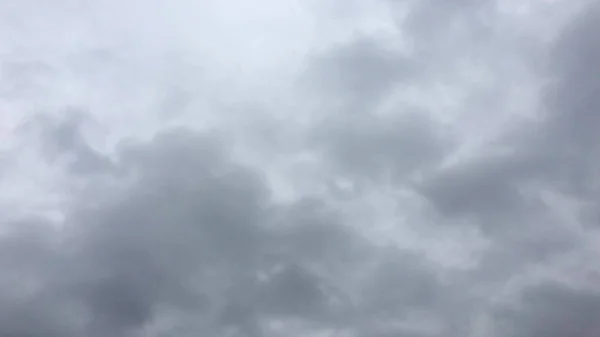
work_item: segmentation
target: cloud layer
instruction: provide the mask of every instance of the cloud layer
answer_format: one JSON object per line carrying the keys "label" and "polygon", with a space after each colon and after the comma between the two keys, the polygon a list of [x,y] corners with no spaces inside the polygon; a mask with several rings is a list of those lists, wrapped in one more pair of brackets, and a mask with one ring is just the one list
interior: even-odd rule
{"label": "cloud layer", "polygon": [[53,7],[31,0],[0,4],[4,36],[0,41],[0,164],[0,220],[0,335],[9,337],[260,336],[402,336],[413,337],[486,336],[597,336],[599,329],[598,247],[600,140],[595,126],[600,124],[600,6],[594,1],[337,1],[260,1],[254,6],[235,2],[236,11],[216,1],[83,2],[63,0]]}

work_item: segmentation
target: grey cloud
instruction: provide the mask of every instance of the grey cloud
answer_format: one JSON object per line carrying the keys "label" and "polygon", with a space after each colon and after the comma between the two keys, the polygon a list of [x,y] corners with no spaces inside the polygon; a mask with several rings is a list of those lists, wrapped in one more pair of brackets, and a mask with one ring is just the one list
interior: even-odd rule
{"label": "grey cloud", "polygon": [[[496,219],[502,219],[501,223],[509,223],[506,218],[533,211],[518,190],[534,184],[579,198],[587,199],[596,197],[597,181],[595,177],[598,170],[594,126],[600,102],[595,101],[596,78],[593,74],[598,58],[594,57],[598,43],[595,29],[597,9],[593,9],[576,19],[565,29],[552,52],[552,70],[553,84],[547,87],[544,98],[546,110],[542,121],[528,122],[518,132],[505,135],[499,143],[510,152],[499,156],[486,155],[435,175],[418,188],[444,214],[453,216],[476,215],[478,222],[489,223]],[[492,147],[487,151],[496,151]]]}
{"label": "grey cloud", "polygon": [[517,210],[522,202],[516,185],[510,180],[518,177],[519,171],[512,168],[510,164],[503,161],[499,162],[489,158],[473,164],[465,164],[461,167],[448,170],[427,181],[422,188],[422,193],[444,213],[448,215],[460,215],[474,213],[491,213],[498,216]]}
{"label": "grey cloud", "polygon": [[393,250],[385,253],[383,257],[371,272],[374,276],[362,290],[364,305],[362,315],[375,319],[397,319],[414,309],[437,308],[436,302],[444,300],[442,293],[443,288],[435,276],[435,269],[409,255]]}
{"label": "grey cloud", "polygon": [[10,100],[29,99],[31,94],[37,95],[43,86],[43,81],[52,76],[56,70],[51,66],[42,62],[38,62],[25,60],[12,60],[5,56],[0,62],[0,66],[5,77],[10,79],[10,81],[3,81],[0,87],[0,95],[4,98]]}
{"label": "grey cloud", "polygon": [[362,237],[356,235],[355,230],[344,225],[340,215],[333,211],[319,199],[309,198],[299,201],[284,211],[284,219],[287,223],[281,224],[283,231],[277,239],[286,247],[282,251],[289,256],[294,256],[298,259],[310,264],[322,262],[328,263],[328,267],[339,273],[343,274],[348,264],[355,265],[368,260],[372,249]]}
{"label": "grey cloud", "polygon": [[599,140],[595,127],[600,121],[599,117],[600,102],[598,98],[600,91],[600,83],[596,75],[600,66],[600,39],[597,33],[600,8],[597,4],[592,4],[567,26],[554,46],[550,64],[552,71],[549,75],[553,83],[548,86],[545,102],[547,113],[548,133],[540,147],[550,147],[563,161],[560,166],[560,174],[555,178],[564,180],[568,185],[564,186],[565,192],[585,195],[594,194],[593,190],[597,189],[598,183],[596,178],[598,167],[597,145]]}
{"label": "grey cloud", "polygon": [[421,183],[416,184],[416,188],[444,215],[471,218],[481,223],[482,228],[493,231],[495,226],[518,219],[520,214],[522,215],[535,209],[536,205],[529,202],[523,197],[520,189],[524,183],[531,182],[543,167],[536,156],[530,157],[530,153],[517,153],[491,155],[490,154],[474,158],[451,167],[442,169],[427,178]]}
{"label": "grey cloud", "polygon": [[[527,189],[549,190],[595,205],[598,199],[597,186],[597,138],[595,130],[598,109],[596,76],[598,43],[597,25],[598,7],[592,4],[590,8],[576,17],[565,29],[551,50],[548,76],[553,80],[544,90],[541,120],[523,123],[517,132],[505,134],[494,144],[486,148],[488,153],[435,173],[417,188],[445,218],[471,218],[472,223],[486,231],[493,244],[483,257],[471,282],[480,289],[490,286],[489,293],[497,292],[517,275],[522,275],[534,267],[552,268],[558,259],[583,247],[582,237],[565,220],[550,218],[551,210],[544,206],[539,197],[527,198],[520,192]],[[594,319],[598,305],[596,289],[581,289],[575,286],[542,283],[530,286],[522,292],[521,302],[510,309],[502,310],[494,318],[495,334],[511,336],[596,336],[598,328]],[[584,219],[583,226],[584,235],[589,232],[594,220]],[[500,155],[493,154],[500,149],[505,151]]]}
{"label": "grey cloud", "polygon": [[340,173],[352,179],[357,183],[390,181],[396,183],[404,183],[411,173],[425,171],[437,167],[454,146],[452,139],[449,135],[443,133],[442,128],[428,117],[426,111],[405,111],[393,116],[380,117],[368,114],[357,116],[342,116],[331,118],[316,132],[314,137],[317,148],[322,149],[322,155],[330,161],[336,173]]}
{"label": "grey cloud", "polygon": [[356,113],[360,114],[367,113],[374,107],[399,84],[413,77],[416,73],[416,64],[410,59],[380,43],[367,38],[359,38],[347,44],[333,48],[324,53],[318,55],[311,59],[305,80],[306,85],[311,87],[310,91],[316,92],[319,100],[326,102],[332,101],[336,107],[338,102],[343,102],[343,108],[346,114]]}
{"label": "grey cloud", "polygon": [[567,26],[554,46],[553,54],[550,65],[555,72],[551,78],[556,80],[555,85],[548,93],[548,107],[555,132],[563,131],[572,142],[578,142],[583,146],[592,145],[593,139],[586,139],[596,135],[593,128],[598,122],[597,108],[599,104],[597,95],[600,90],[597,76],[593,76],[599,68],[600,44],[600,38],[596,32],[598,27],[597,19],[600,14],[600,6],[592,5]]}
{"label": "grey cloud", "polygon": [[[436,208],[436,221],[454,223],[455,218],[468,218],[487,234],[491,246],[479,259],[480,264],[467,270],[439,265],[418,253],[395,247],[389,250],[375,244],[347,224],[329,196],[276,204],[263,173],[237,162],[222,134],[203,134],[184,129],[165,131],[150,141],[122,143],[111,160],[93,149],[84,137],[85,113],[74,113],[62,119],[36,121],[45,156],[65,164],[66,174],[86,181],[89,187],[70,195],[61,229],[53,231],[44,220],[30,219],[12,223],[0,239],[0,335],[13,337],[127,336],[158,335],[158,331],[142,331],[171,314],[176,324],[166,334],[221,336],[230,332],[255,337],[281,334],[268,330],[267,321],[291,325],[284,333],[293,334],[301,324],[309,335],[327,329],[355,336],[473,336],[471,321],[490,306],[498,331],[516,337],[551,335],[593,336],[598,307],[595,291],[540,284],[523,290],[520,304],[499,308],[489,303],[489,296],[532,266],[554,267],[556,257],[579,248],[583,239],[559,220],[549,221],[548,210],[540,200],[526,198],[521,192],[526,188],[559,190],[594,202],[595,144],[595,79],[590,76],[596,64],[595,10],[569,28],[554,50],[552,69],[557,80],[547,91],[547,119],[524,126],[518,133],[499,139],[499,148],[511,150],[499,155],[491,145],[485,154],[449,168],[439,166],[456,147],[451,136],[423,112],[400,106],[392,114],[376,116],[377,105],[409,80],[434,82],[456,69],[447,70],[438,77],[430,75],[457,62],[455,56],[478,48],[461,48],[490,36],[478,16],[491,2],[419,1],[403,28],[420,40],[418,56],[404,56],[365,37],[312,59],[306,83],[317,88],[315,96],[323,98],[326,109],[343,106],[344,111],[327,111],[314,130],[307,131],[308,146],[319,153],[323,171],[374,187],[390,183],[413,188]],[[462,20],[463,27],[452,30]]]}
{"label": "grey cloud", "polygon": [[[413,1],[406,7],[406,2],[390,0],[392,11],[400,13],[397,21],[397,26],[402,35],[407,39],[412,50],[411,58],[412,62],[419,65],[419,70],[417,80],[429,84],[434,84],[440,81],[450,83],[456,83],[457,79],[462,78],[465,68],[461,65],[467,56],[474,64],[493,64],[496,68],[500,65],[496,58],[502,55],[506,59],[510,57],[502,47],[504,43],[503,38],[494,29],[494,23],[496,19],[495,1],[474,1],[470,0],[450,2],[435,0]],[[396,4],[400,4],[399,9],[395,9]]]}
{"label": "grey cloud", "polygon": [[101,154],[91,146],[85,136],[85,129],[89,127],[98,127],[98,125],[89,114],[80,109],[73,107],[69,107],[62,113],[55,117],[51,117],[44,114],[38,114],[23,123],[22,130],[34,137],[43,149],[43,153],[47,160],[51,162],[57,161],[65,165],[71,173],[78,174],[84,174],[105,173],[113,169],[113,165],[109,159]]}
{"label": "grey cloud", "polygon": [[3,273],[0,283],[0,295],[2,302],[0,313],[1,331],[3,335],[33,337],[42,335],[55,336],[70,336],[80,317],[76,306],[60,294],[52,289],[48,289],[48,284],[54,285],[57,276],[63,271],[59,262],[60,258],[55,246],[60,243],[56,234],[51,231],[49,224],[40,219],[26,219],[13,224],[17,228],[5,234],[0,242],[2,256],[0,263]]}
{"label": "grey cloud", "polygon": [[[405,183],[406,176],[413,173],[434,170],[457,146],[452,127],[439,125],[428,116],[438,113],[407,103],[397,103],[383,114],[380,110],[381,103],[392,98],[411,96],[407,89],[413,89],[420,93],[429,85],[446,84],[450,86],[462,81],[466,82],[465,54],[477,66],[506,70],[511,60],[507,51],[501,49],[507,42],[485,23],[494,19],[493,1],[463,1],[450,4],[443,1],[400,2],[401,10],[394,1],[387,1],[392,12],[404,13],[407,9],[407,16],[397,22],[397,40],[380,41],[375,37],[358,35],[352,42],[337,46],[310,59],[305,84],[317,88],[316,100],[321,103],[324,118],[320,116],[316,132],[309,133],[311,139],[317,139],[315,147],[323,151],[327,161],[333,160],[336,173],[347,174],[355,180],[389,177],[396,183]],[[501,85],[483,88],[479,85],[469,89],[474,92],[472,100],[477,109],[490,109],[508,94]],[[501,57],[508,61],[502,62],[495,60]],[[344,104],[330,104],[332,100]]]}
{"label": "grey cloud", "polygon": [[[68,336],[128,336],[137,333],[160,317],[161,310],[172,308],[195,316],[203,323],[196,329],[214,334],[228,326],[258,336],[265,334],[263,323],[276,317],[300,319],[323,327],[348,326],[352,307],[387,307],[388,297],[382,292],[393,291],[394,279],[405,280],[406,286],[393,309],[410,311],[418,303],[436,310],[431,293],[437,287],[434,274],[419,274],[419,263],[405,270],[392,268],[394,256],[387,258],[372,277],[387,284],[386,290],[377,286],[377,280],[368,289],[374,295],[365,303],[350,301],[353,279],[344,281],[343,276],[356,277],[364,266],[379,260],[377,247],[340,222],[338,215],[318,198],[294,204],[277,206],[271,203],[268,190],[258,173],[232,161],[226,146],[216,137],[177,129],[157,136],[152,142],[123,144],[116,164],[119,168],[112,179],[122,179],[127,188],[113,191],[99,190],[94,193],[110,193],[108,199],[91,193],[75,199],[60,232],[31,230],[13,225],[15,235],[3,237],[1,264],[8,274],[22,273],[37,284],[38,290],[25,299],[15,298],[5,308],[5,321],[0,334],[33,337],[45,335]],[[0,295],[5,296],[20,289],[18,284],[8,283],[0,288]],[[406,258],[407,266],[420,258]],[[67,150],[72,142],[61,142]],[[327,274],[329,267],[339,272]],[[22,319],[11,319],[15,314]]]}
{"label": "grey cloud", "polygon": [[[235,279],[235,274],[252,272],[256,266],[251,266],[260,256],[266,233],[260,228],[268,219],[268,212],[259,208],[261,188],[244,170],[228,163],[223,153],[185,133],[173,133],[159,138],[150,146],[128,146],[125,163],[137,177],[137,182],[128,191],[109,201],[100,200],[91,206],[85,202],[68,212],[63,245],[53,247],[59,255],[53,265],[62,271],[58,276],[40,269],[42,292],[57,293],[58,301],[79,302],[83,309],[83,316],[90,315],[89,322],[82,318],[86,333],[99,336],[128,334],[153,320],[158,309],[167,305],[202,312],[208,300],[204,292],[218,286],[201,274],[217,271]],[[34,250],[9,237],[3,248],[8,250],[7,256],[34,254]],[[26,329],[33,331],[28,336],[40,336],[49,332],[34,324]],[[36,254],[41,261],[30,261],[33,268],[44,268],[43,254]],[[36,237],[24,231],[22,240],[31,241]],[[4,265],[9,271],[21,266]],[[15,320],[16,330],[24,328]],[[68,329],[56,334],[66,336]],[[14,329],[10,323],[2,329]],[[25,310],[33,310],[24,302]],[[45,317],[34,319],[43,323]],[[67,142],[62,144],[68,148],[71,144]],[[227,282],[227,278],[216,282]]]}
{"label": "grey cloud", "polygon": [[[407,30],[411,35],[417,37],[416,41],[422,47],[427,45],[432,46],[440,45],[440,39],[459,24],[468,24],[472,25],[467,33],[472,34],[478,34],[483,38],[485,35],[485,23],[482,16],[493,2],[489,1],[479,1],[469,0],[450,2],[436,0],[416,1],[412,7],[410,7],[407,18],[403,23],[403,28]],[[432,43],[434,38],[437,43]]]}
{"label": "grey cloud", "polygon": [[481,256],[478,268],[467,273],[467,277],[477,290],[486,293],[496,294],[517,276],[527,272],[533,268],[544,266],[552,266],[556,261],[581,248],[585,244],[580,236],[558,220],[549,217],[547,218],[538,218],[524,220],[503,233],[494,235],[494,245]]}
{"label": "grey cloud", "polygon": [[600,298],[596,290],[580,289],[576,287],[554,282],[539,284],[525,290],[520,303],[510,308],[498,310],[499,322],[502,322],[504,327],[500,328],[501,332],[515,337],[562,336],[568,336],[581,337],[596,336],[599,328],[599,324],[597,318],[600,313]]}
{"label": "grey cloud", "polygon": [[[358,113],[371,113],[388,95],[400,93],[412,86],[424,83],[434,83],[440,79],[448,79],[448,74],[455,75],[456,66],[466,53],[471,53],[479,61],[483,60],[484,52],[491,50],[497,39],[484,23],[489,20],[490,1],[467,1],[448,3],[444,1],[432,0],[430,1],[416,1],[408,5],[408,17],[397,21],[397,31],[394,39],[379,41],[376,36],[358,34],[353,40],[335,46],[317,54],[310,58],[303,83],[314,93],[319,101],[326,103],[328,108],[339,109],[341,103],[343,114]],[[395,1],[386,1],[390,6],[391,13],[405,11],[395,9]],[[401,2],[404,8],[407,2]]]}

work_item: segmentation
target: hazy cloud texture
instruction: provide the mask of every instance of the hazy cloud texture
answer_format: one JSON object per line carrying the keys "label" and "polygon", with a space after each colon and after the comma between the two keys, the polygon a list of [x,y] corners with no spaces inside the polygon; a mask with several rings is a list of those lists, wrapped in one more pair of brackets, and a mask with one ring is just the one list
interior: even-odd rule
{"label": "hazy cloud texture", "polygon": [[600,309],[600,231],[600,179],[600,5],[597,1],[489,0],[258,1],[250,5],[242,1],[61,1],[10,0],[0,3],[0,222],[0,337],[264,336],[485,337],[598,336]]}

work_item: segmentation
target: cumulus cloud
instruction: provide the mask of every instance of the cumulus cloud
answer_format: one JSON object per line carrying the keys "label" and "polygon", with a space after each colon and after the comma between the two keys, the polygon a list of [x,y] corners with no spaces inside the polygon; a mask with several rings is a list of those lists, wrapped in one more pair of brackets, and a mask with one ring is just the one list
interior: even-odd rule
{"label": "cumulus cloud", "polygon": [[48,9],[39,1],[4,2],[0,9],[8,18],[1,26],[13,36],[0,39],[0,120],[2,127],[0,213],[0,335],[14,337],[63,336],[420,336],[596,336],[600,303],[598,299],[598,137],[594,129],[598,121],[599,6],[595,2],[534,1],[376,1],[368,3],[261,1],[251,8],[239,2],[236,11],[215,1],[136,2],[83,4],[65,0]]}

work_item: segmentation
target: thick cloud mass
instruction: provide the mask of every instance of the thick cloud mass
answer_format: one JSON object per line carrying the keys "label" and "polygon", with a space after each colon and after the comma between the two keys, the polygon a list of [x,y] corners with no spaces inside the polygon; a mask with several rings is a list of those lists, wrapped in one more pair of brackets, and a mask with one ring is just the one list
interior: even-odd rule
{"label": "thick cloud mass", "polygon": [[251,6],[235,0],[235,10],[217,1],[104,1],[95,3],[61,0],[52,6],[36,0],[2,2],[0,52],[0,337],[283,336],[411,337],[498,336],[523,337],[600,337],[599,236],[600,198],[600,8],[596,1],[337,1],[259,1]]}

